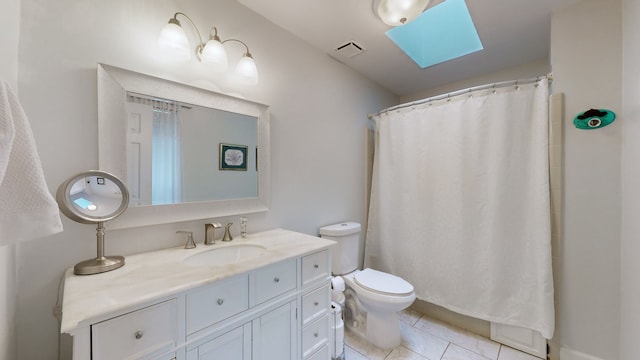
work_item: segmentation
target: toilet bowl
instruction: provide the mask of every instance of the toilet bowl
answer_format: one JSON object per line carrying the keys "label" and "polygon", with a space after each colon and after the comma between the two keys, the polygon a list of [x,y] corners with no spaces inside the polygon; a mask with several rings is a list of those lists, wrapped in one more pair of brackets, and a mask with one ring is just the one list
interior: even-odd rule
{"label": "toilet bowl", "polygon": [[[364,333],[367,341],[381,348],[390,349],[399,346],[401,342],[398,313],[411,305],[416,298],[413,286],[401,278],[393,275],[372,269],[365,269],[356,271],[343,276],[346,285],[356,296],[355,303],[358,311],[366,313],[366,319]],[[364,325],[352,322],[347,319],[347,325]]]}
{"label": "toilet bowl", "polygon": [[401,341],[398,317],[398,312],[408,308],[416,298],[413,286],[403,279],[397,276],[373,269],[358,270],[360,235],[361,227],[359,223],[349,222],[319,228],[321,237],[337,241],[337,245],[332,247],[332,272],[334,276],[342,276],[347,288],[345,292],[346,300],[345,322],[348,327],[365,336],[366,340],[376,346],[387,349],[395,348],[400,345]]}

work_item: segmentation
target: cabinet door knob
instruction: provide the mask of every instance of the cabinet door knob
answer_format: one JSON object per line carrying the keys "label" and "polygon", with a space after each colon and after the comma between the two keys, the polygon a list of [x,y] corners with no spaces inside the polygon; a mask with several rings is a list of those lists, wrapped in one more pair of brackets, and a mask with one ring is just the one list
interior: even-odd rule
{"label": "cabinet door knob", "polygon": [[220,305],[222,305],[224,302],[224,300],[220,298],[217,300],[217,304]]}
{"label": "cabinet door knob", "polygon": [[318,306],[319,304],[318,300],[317,302],[316,300],[314,303],[314,306]]}
{"label": "cabinet door knob", "polygon": [[140,339],[142,338],[144,334],[143,331],[136,331],[134,335],[136,339]]}
{"label": "cabinet door knob", "polygon": [[275,277],[273,281],[276,283],[277,283],[281,280],[277,277]]}
{"label": "cabinet door knob", "polygon": [[316,339],[319,335],[320,334],[316,332],[315,334],[314,332],[314,337],[316,337]]}
{"label": "cabinet door knob", "polygon": [[314,268],[317,269],[319,268],[319,265],[318,264],[314,264]]}

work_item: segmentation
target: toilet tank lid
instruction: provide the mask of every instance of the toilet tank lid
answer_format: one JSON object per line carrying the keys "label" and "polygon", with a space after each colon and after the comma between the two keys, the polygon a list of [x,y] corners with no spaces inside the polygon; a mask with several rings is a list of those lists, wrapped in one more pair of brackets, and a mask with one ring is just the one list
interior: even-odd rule
{"label": "toilet tank lid", "polygon": [[345,222],[326,226],[320,228],[320,235],[335,236],[344,236],[353,234],[361,231],[361,224],[356,222]]}

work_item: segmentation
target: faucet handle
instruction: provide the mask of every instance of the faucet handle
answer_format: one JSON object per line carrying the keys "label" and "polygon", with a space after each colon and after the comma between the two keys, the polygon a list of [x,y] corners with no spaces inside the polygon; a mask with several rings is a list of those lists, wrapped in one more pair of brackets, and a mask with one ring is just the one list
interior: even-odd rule
{"label": "faucet handle", "polygon": [[224,235],[222,241],[229,241],[233,240],[233,238],[230,233],[230,228],[232,224],[233,226],[233,222],[229,222],[225,227],[225,230]]}
{"label": "faucet handle", "polygon": [[193,238],[193,232],[189,231],[176,231],[176,234],[183,234],[187,235],[187,240],[184,247],[185,249],[189,249],[196,248],[196,244]]}

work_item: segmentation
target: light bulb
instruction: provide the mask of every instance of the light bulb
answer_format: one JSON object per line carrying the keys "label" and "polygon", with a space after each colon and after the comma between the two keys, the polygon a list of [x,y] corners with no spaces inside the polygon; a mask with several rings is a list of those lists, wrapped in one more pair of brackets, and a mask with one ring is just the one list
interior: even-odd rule
{"label": "light bulb", "polygon": [[191,51],[188,39],[179,22],[175,19],[170,19],[168,24],[163,28],[158,39],[158,44],[161,49],[169,50],[171,52],[171,56],[177,60],[185,61],[191,59]]}
{"label": "light bulb", "polygon": [[249,53],[246,53],[239,61],[236,67],[236,72],[243,81],[249,84],[254,85],[258,84],[258,73],[256,65],[252,57]]}
{"label": "light bulb", "polygon": [[220,41],[212,38],[207,41],[207,42],[201,52],[200,58],[202,62],[207,63],[213,64],[216,71],[225,71],[228,66],[227,54],[225,49]]}

